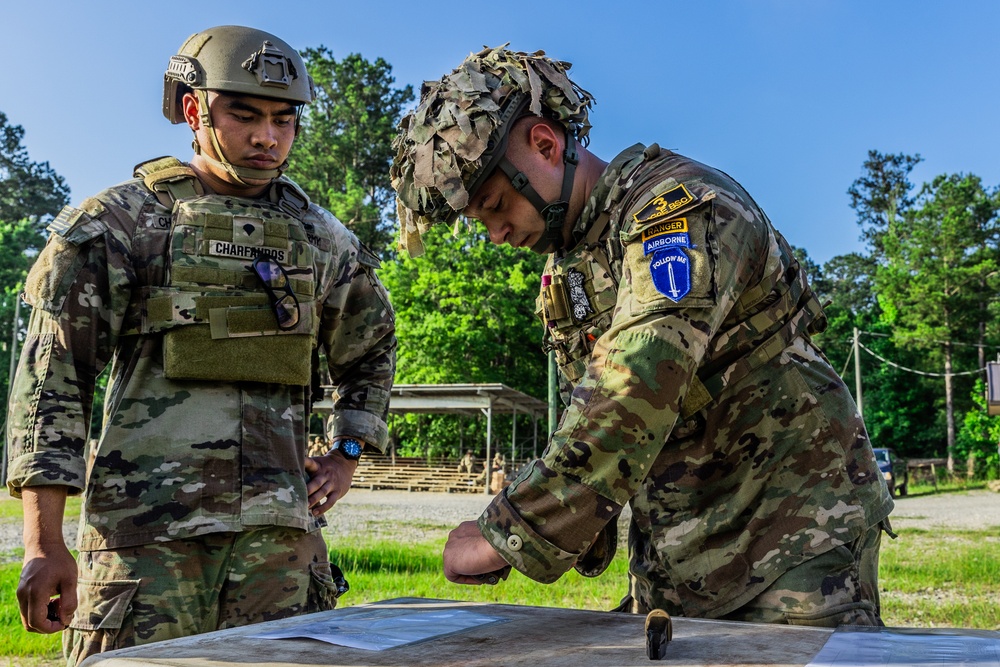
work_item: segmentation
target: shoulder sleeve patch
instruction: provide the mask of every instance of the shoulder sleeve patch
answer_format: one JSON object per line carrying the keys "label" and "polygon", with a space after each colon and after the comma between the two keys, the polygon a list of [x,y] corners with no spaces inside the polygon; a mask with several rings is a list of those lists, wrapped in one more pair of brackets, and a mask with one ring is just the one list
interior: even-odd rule
{"label": "shoulder sleeve patch", "polygon": [[682,183],[675,187],[655,197],[648,202],[637,212],[632,216],[637,226],[644,226],[666,218],[698,201]]}
{"label": "shoulder sleeve patch", "polygon": [[61,237],[73,245],[78,245],[96,237],[107,231],[107,226],[97,218],[107,210],[99,200],[91,198],[84,201],[80,208],[65,206],[47,228],[53,235]]}
{"label": "shoulder sleeve patch", "polygon": [[[698,204],[695,197],[689,197],[684,215],[654,213],[622,237],[625,252],[624,263],[630,288],[631,312],[636,314],[680,307],[711,308],[715,303],[716,250],[714,246],[712,228],[712,206],[691,209]],[[660,197],[656,197],[635,215],[636,218]],[[707,201],[712,199],[710,191],[701,199]]]}
{"label": "shoulder sleeve patch", "polygon": [[51,234],[45,247],[39,255],[26,278],[24,293],[25,301],[31,305],[55,314],[61,311],[67,293],[83,266],[84,257],[81,253],[81,245],[107,232],[107,225],[101,219],[92,216],[103,214],[106,209],[97,199],[92,198],[84,201],[80,208],[65,206],[48,227]]}

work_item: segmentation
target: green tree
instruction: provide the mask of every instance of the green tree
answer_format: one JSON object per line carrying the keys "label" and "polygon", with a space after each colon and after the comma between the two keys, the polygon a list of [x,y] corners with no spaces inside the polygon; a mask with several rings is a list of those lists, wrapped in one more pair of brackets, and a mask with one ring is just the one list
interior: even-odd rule
{"label": "green tree", "polygon": [[940,443],[946,439],[945,411],[940,391],[940,378],[916,375],[906,369],[928,367],[925,351],[898,344],[892,336],[893,327],[885,318],[875,290],[875,274],[885,262],[885,238],[906,216],[915,202],[914,187],[909,178],[911,171],[921,160],[920,155],[884,154],[871,149],[862,167],[862,174],[847,191],[867,248],[867,253],[854,253],[833,258],[825,264],[816,288],[822,301],[831,303],[826,310],[830,324],[823,336],[824,350],[838,368],[842,368],[849,386],[856,387],[858,380],[852,358],[854,329],[861,331],[860,361],[864,419],[874,443],[892,447],[909,456],[938,457]]}
{"label": "green tree", "polygon": [[0,365],[0,386],[6,401],[9,378],[9,361],[15,328],[19,339],[23,339],[23,324],[27,318],[25,308],[21,309],[19,321],[15,323],[14,318],[18,296],[23,288],[25,277],[38,252],[45,243],[44,225],[69,200],[69,189],[63,178],[54,172],[47,162],[33,162],[23,144],[24,130],[21,126],[10,124],[6,115],[0,111],[0,349],[3,361]]}
{"label": "green tree", "polygon": [[391,144],[405,105],[413,99],[412,85],[396,89],[391,67],[382,57],[370,62],[357,53],[338,61],[326,46],[303,51],[307,67],[316,85],[317,99],[305,109],[301,124],[301,130],[291,152],[289,176],[301,185],[315,202],[327,208],[358,235],[362,241],[381,256],[388,249],[392,238],[394,194],[389,180],[388,169],[392,156]]}
{"label": "green tree", "polygon": [[883,237],[888,230],[913,204],[912,192],[913,186],[908,179],[910,172],[922,159],[920,155],[892,154],[883,154],[875,150],[870,150],[864,163],[862,176],[853,182],[847,192],[850,198],[850,206],[857,212],[857,221],[862,229],[862,239],[866,241],[877,259],[883,252]]}
{"label": "green tree", "polygon": [[[927,410],[938,400],[940,383],[933,379],[914,375],[880,359],[888,359],[906,367],[923,365],[918,352],[897,346],[890,335],[892,329],[881,320],[881,311],[872,288],[876,263],[872,255],[852,253],[833,257],[821,268],[810,271],[811,284],[825,308],[828,323],[825,332],[813,337],[857,398],[859,381],[856,369],[860,365],[861,405],[868,432],[875,446],[893,447],[903,455],[911,457],[933,457],[944,436],[943,410]],[[854,360],[854,328],[860,331],[859,365]]]}
{"label": "green tree", "polygon": [[[542,330],[533,310],[545,257],[489,243],[485,230],[478,223],[473,233],[454,236],[441,224],[424,237],[426,253],[417,259],[405,256],[384,265],[379,274],[388,289],[396,314],[397,336],[399,340],[396,383],[502,383],[543,400],[547,392],[547,359],[540,345]],[[415,416],[395,429],[405,451],[420,451],[426,441],[448,443],[440,453],[458,454],[459,442],[478,446],[483,421]]]}
{"label": "green tree", "polygon": [[996,479],[1000,476],[1000,428],[1000,416],[989,416],[987,411],[985,385],[982,379],[977,379],[971,394],[973,408],[965,414],[962,425],[957,437],[956,448],[957,455],[972,458],[975,462],[975,473],[981,477]]}
{"label": "green tree", "polygon": [[948,470],[954,470],[957,396],[966,397],[971,389],[966,381],[965,391],[955,392],[956,373],[961,369],[975,368],[979,356],[973,347],[960,344],[972,342],[970,332],[986,332],[985,314],[998,286],[998,270],[1000,263],[1000,228],[997,223],[997,197],[986,190],[976,175],[941,175],[922,188],[914,206],[903,219],[889,225],[882,239],[886,262],[876,270],[875,283],[884,321],[892,326],[894,340],[901,345],[924,350],[931,359],[940,358],[944,376],[947,435]]}

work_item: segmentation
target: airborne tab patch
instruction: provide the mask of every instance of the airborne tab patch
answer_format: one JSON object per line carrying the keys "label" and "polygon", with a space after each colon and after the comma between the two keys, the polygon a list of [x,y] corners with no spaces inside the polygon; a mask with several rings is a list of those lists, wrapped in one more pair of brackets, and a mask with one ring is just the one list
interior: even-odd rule
{"label": "airborne tab patch", "polygon": [[690,193],[684,185],[681,184],[652,199],[633,216],[635,222],[641,224],[647,224],[661,219],[668,216],[675,211],[695,201],[695,197]]}
{"label": "airborne tab patch", "polygon": [[657,223],[643,230],[641,237],[643,244],[644,255],[669,247],[692,247],[686,217]]}
{"label": "airborne tab patch", "polygon": [[683,248],[677,247],[669,247],[664,249],[656,251],[650,261],[649,268],[653,284],[659,292],[676,303],[683,299],[691,290],[691,270],[690,259]]}

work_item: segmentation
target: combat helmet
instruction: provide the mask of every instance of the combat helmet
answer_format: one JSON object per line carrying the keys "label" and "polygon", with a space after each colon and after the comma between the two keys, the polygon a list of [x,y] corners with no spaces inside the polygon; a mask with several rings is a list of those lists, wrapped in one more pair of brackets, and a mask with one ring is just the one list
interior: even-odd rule
{"label": "combat helmet", "polygon": [[[424,82],[417,108],[402,119],[393,145],[395,156],[389,172],[397,195],[397,210],[401,228],[399,246],[414,257],[424,252],[421,237],[434,223],[454,223],[479,187],[499,168],[507,175],[516,189],[532,203],[546,221],[546,231],[531,250],[544,253],[559,247],[577,159],[574,138],[586,147],[589,131],[588,112],[594,98],[566,76],[571,64],[546,57],[544,51],[528,53],[509,50],[506,44],[469,55],[459,67],[437,81]],[[562,125],[566,132],[565,166],[561,197],[555,202],[545,202],[529,183],[528,178],[505,158],[509,132],[516,120],[529,114],[554,120]]]}
{"label": "combat helmet", "polygon": [[287,167],[287,162],[272,171],[233,166],[223,154],[209,113],[207,91],[212,90],[283,100],[299,106],[299,111],[315,98],[313,82],[299,53],[284,41],[267,32],[243,26],[218,26],[194,34],[183,43],[177,54],[171,57],[164,75],[163,113],[170,122],[176,124],[184,122],[181,101],[185,93],[192,91],[198,96],[202,124],[207,128],[219,161],[201,153],[201,148],[195,139],[194,150],[207,160],[219,164],[239,182],[243,184],[242,178],[274,179]]}

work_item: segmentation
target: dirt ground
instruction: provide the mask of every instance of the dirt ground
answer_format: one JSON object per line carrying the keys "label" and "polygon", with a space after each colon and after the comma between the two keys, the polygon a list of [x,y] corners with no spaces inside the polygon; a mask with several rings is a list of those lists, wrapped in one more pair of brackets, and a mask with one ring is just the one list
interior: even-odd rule
{"label": "dirt ground", "polygon": [[[329,541],[362,537],[375,540],[419,541],[443,537],[460,522],[476,520],[492,497],[478,493],[433,493],[352,489],[327,516],[329,526],[325,531]],[[1000,526],[1000,494],[985,490],[914,495],[896,498],[896,507],[890,517],[893,528],[947,528],[963,530],[975,530]],[[17,550],[21,545],[21,527],[19,522],[7,520],[0,522],[0,562],[18,561]],[[68,545],[74,544],[76,529],[74,521],[64,527]],[[628,509],[622,515],[622,522],[627,525]],[[19,502],[5,497],[1,502]]]}
{"label": "dirt ground", "polygon": [[[402,491],[373,491],[354,489],[347,494],[328,517],[330,525],[328,532],[333,536],[365,533],[373,536],[391,538],[399,534],[400,526],[411,525],[403,531],[406,539],[449,530],[460,522],[477,519],[492,497],[482,494],[413,493]],[[895,508],[890,517],[894,528],[920,527],[925,528],[939,527],[963,530],[975,530],[1000,526],[1000,494],[985,490],[914,495],[895,498]]]}

